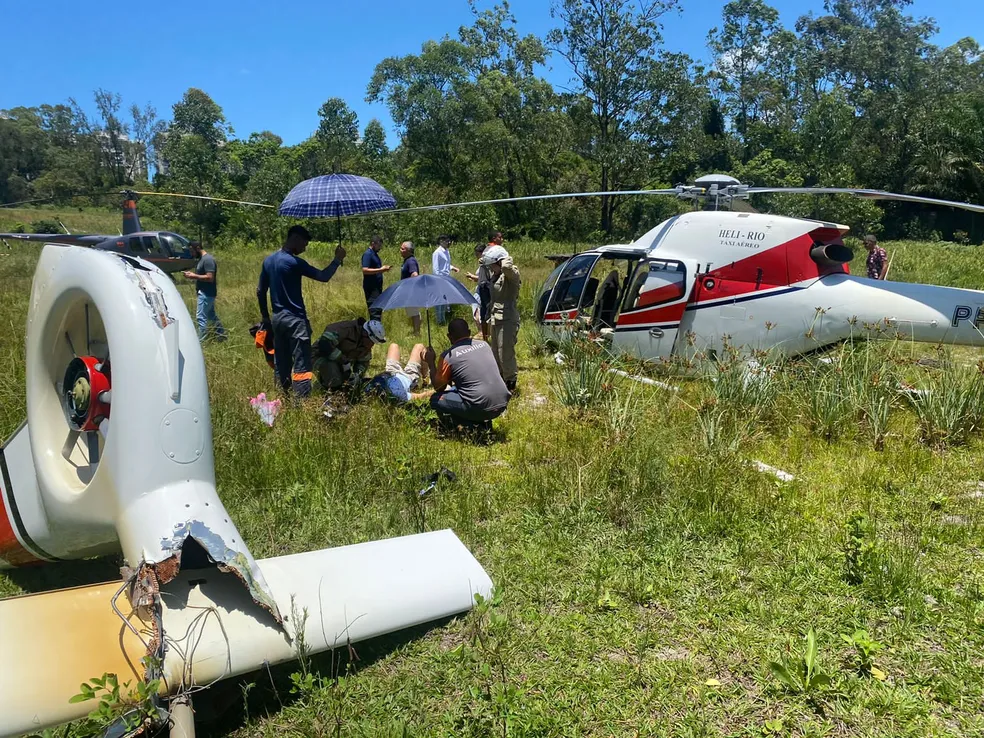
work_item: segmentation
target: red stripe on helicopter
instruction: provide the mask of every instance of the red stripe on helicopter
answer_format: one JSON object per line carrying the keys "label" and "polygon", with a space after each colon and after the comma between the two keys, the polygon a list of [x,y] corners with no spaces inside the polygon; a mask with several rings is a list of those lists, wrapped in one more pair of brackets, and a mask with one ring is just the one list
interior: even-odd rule
{"label": "red stripe on helicopter", "polygon": [[576,308],[571,310],[557,311],[544,314],[543,321],[559,321],[572,320],[578,317],[579,312]]}
{"label": "red stripe on helicopter", "polygon": [[21,566],[26,564],[37,563],[41,560],[28,551],[21,543],[17,537],[7,509],[5,495],[0,495],[0,558],[12,566]]}
{"label": "red stripe on helicopter", "polygon": [[617,327],[644,325],[665,322],[679,322],[688,303],[680,302],[674,304],[622,313],[617,320]]}
{"label": "red stripe on helicopter", "polygon": [[664,303],[672,299],[681,297],[684,291],[684,287],[683,283],[672,283],[641,293],[638,299],[637,308],[641,308],[653,305]]}

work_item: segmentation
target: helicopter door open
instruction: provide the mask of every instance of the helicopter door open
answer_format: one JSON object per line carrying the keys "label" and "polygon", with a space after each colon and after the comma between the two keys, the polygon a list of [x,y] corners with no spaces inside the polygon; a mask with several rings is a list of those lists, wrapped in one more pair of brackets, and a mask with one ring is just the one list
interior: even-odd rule
{"label": "helicopter door open", "polygon": [[[578,318],[581,304],[593,304],[595,291],[598,285],[598,278],[590,277],[591,271],[599,257],[598,253],[586,253],[572,258],[557,269],[563,269],[556,278],[556,282],[546,301],[546,307],[543,312],[542,324],[557,329]],[[544,295],[550,287],[545,286]],[[550,277],[555,278],[557,270]]]}
{"label": "helicopter door open", "polygon": [[673,353],[680,331],[680,326],[695,280],[697,264],[667,259],[647,259],[639,262],[633,274],[624,298],[615,329],[613,347],[646,359],[669,358]]}

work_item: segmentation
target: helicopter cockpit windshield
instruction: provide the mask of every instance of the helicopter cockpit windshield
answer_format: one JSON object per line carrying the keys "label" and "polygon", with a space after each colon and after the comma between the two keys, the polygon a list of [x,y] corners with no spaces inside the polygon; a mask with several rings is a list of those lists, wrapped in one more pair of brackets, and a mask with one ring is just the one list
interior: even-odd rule
{"label": "helicopter cockpit windshield", "polygon": [[645,255],[645,251],[621,247],[605,247],[599,250],[575,256],[556,268],[547,279],[537,305],[537,320],[545,325],[575,322],[583,328],[596,331],[613,329],[635,264]]}

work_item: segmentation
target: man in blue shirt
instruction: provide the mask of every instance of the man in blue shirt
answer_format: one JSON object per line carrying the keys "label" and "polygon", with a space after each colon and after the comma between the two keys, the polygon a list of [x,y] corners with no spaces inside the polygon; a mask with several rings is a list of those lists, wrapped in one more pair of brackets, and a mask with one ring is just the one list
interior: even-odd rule
{"label": "man in blue shirt", "polygon": [[[311,330],[303,300],[301,282],[303,276],[322,282],[328,282],[342,263],[347,252],[340,246],[336,247],[333,261],[320,271],[299,257],[306,249],[311,237],[304,227],[297,225],[289,229],[287,238],[281,250],[270,255],[264,260],[257,289],[257,297],[264,326],[273,332],[274,345],[275,375],[284,392],[292,390],[300,397],[310,395],[312,385]],[[267,304],[267,292],[274,312],[271,320]]]}
{"label": "man in blue shirt", "polygon": [[372,237],[369,246],[362,256],[361,264],[363,276],[363,288],[370,320],[381,320],[382,310],[373,308],[372,304],[381,293],[383,288],[383,274],[391,269],[390,265],[383,265],[378,255],[379,251],[382,247],[382,238],[377,235]]}
{"label": "man in blue shirt", "polygon": [[[403,264],[401,268],[401,280],[418,276],[420,272],[419,264],[414,255],[415,247],[411,241],[404,241],[400,246],[400,253],[403,260]],[[421,324],[420,308],[405,308],[406,314],[411,319],[413,336],[419,336]]]}
{"label": "man in blue shirt", "polygon": [[[432,273],[436,275],[450,276],[452,272],[457,272],[460,270],[452,264],[449,249],[451,239],[448,235],[443,235],[438,238],[437,245],[432,256]],[[437,324],[442,325],[445,323],[449,306],[445,305],[438,305],[435,309]]]}

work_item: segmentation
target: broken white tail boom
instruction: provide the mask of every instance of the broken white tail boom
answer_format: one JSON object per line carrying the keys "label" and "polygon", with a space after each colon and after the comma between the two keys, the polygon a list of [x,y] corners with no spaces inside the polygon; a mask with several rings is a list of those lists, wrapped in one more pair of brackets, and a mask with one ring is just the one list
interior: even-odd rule
{"label": "broken white tail boom", "polygon": [[[166,690],[172,694],[184,688],[203,685],[297,658],[298,630],[303,627],[303,641],[308,652],[317,653],[467,611],[473,604],[475,594],[489,595],[492,584],[486,572],[451,530],[433,532],[257,561],[286,621],[283,629],[266,610],[259,608],[237,576],[214,569],[185,569],[161,591],[166,650],[163,668]],[[154,634],[153,622],[131,611],[125,595],[116,601],[139,637],[114,612],[111,601],[121,585],[112,582],[0,601],[0,650],[5,662],[18,667],[0,669],[0,736],[16,736],[85,716],[95,704],[68,702],[83,682],[110,672],[134,683],[143,677],[142,659]]]}

